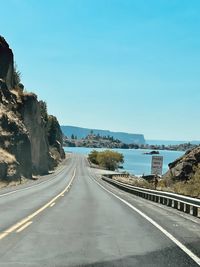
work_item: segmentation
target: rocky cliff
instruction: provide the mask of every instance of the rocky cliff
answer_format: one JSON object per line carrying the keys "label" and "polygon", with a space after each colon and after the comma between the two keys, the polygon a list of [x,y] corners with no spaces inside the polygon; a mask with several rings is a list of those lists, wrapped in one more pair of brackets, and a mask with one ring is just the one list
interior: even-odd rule
{"label": "rocky cliff", "polygon": [[169,176],[175,180],[180,181],[185,181],[191,179],[199,168],[200,166],[200,146],[199,146],[195,148],[187,151],[184,155],[173,162],[169,164],[169,170],[165,175],[165,176]]}
{"label": "rocky cliff", "polygon": [[200,146],[199,146],[195,148],[187,151],[184,155],[173,162],[169,164],[169,171],[163,176],[163,180],[161,182],[161,187],[165,186],[163,190],[169,190],[177,193],[184,194],[190,196],[196,197],[200,197]]}
{"label": "rocky cliff", "polygon": [[3,37],[0,36],[0,79],[4,80],[5,81],[8,88],[8,89],[12,89],[15,85],[14,82],[14,66],[13,53],[9,46]]}
{"label": "rocky cliff", "polygon": [[3,37],[0,37],[0,179],[6,179],[8,180],[17,179],[23,176],[31,179],[32,174],[46,174],[48,171],[53,169],[65,156],[62,146],[62,136],[59,124],[55,117],[48,115],[46,105],[43,101],[38,101],[37,96],[32,93],[27,93],[23,92],[23,86],[20,82],[19,76],[14,67],[13,53],[9,46]]}

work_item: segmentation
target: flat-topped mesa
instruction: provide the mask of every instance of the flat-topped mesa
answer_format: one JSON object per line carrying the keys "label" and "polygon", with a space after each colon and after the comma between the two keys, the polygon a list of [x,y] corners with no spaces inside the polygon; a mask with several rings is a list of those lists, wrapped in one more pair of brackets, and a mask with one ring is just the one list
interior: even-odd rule
{"label": "flat-topped mesa", "polygon": [[0,37],[0,79],[4,80],[8,88],[8,89],[12,89],[15,85],[14,84],[14,60],[13,53],[5,39],[1,36]]}

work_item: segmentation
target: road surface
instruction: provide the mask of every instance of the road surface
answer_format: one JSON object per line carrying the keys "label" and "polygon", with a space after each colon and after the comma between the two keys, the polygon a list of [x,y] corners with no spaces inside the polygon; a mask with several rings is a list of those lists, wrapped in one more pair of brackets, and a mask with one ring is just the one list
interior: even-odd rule
{"label": "road surface", "polygon": [[[28,267],[36,266],[61,267],[95,266],[99,267],[116,266],[122,267],[145,266],[181,266],[199,266],[197,262],[200,255],[200,228],[199,219],[194,219],[188,215],[181,215],[179,212],[131,195],[111,186],[100,180],[92,169],[90,169],[84,156],[78,155],[72,155],[65,165],[54,174],[48,180],[38,184],[29,186],[12,193],[7,192],[0,195],[0,267],[9,266],[16,267],[21,266]],[[109,192],[113,193],[122,198],[146,215],[154,220],[192,253],[191,255],[185,252],[161,231],[136,211],[132,209]],[[196,255],[196,263],[191,256]],[[68,186],[71,181],[72,185]]]}

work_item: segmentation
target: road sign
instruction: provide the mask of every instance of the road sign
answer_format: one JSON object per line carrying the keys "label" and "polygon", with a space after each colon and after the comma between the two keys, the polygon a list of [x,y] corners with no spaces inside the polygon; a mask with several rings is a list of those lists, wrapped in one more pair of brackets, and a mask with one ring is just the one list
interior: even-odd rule
{"label": "road sign", "polygon": [[163,156],[152,156],[151,169],[151,174],[156,175],[162,175],[163,160]]}

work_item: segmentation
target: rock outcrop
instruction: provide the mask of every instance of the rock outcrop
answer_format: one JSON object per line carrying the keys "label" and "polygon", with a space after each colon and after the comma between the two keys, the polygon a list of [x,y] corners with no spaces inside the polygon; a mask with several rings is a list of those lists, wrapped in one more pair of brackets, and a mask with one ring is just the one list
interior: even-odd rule
{"label": "rock outcrop", "polygon": [[186,181],[191,179],[199,168],[200,160],[200,146],[199,146],[195,148],[187,151],[183,156],[173,162],[169,164],[169,171],[163,176],[165,177],[169,177],[177,181]]}
{"label": "rock outcrop", "polygon": [[4,80],[9,90],[10,89],[14,87],[14,66],[13,53],[8,44],[3,37],[0,36],[0,79]]}
{"label": "rock outcrop", "polygon": [[49,148],[48,139],[45,127],[45,123],[41,115],[40,105],[37,99],[37,96],[33,94],[29,94],[31,95],[24,95],[22,98],[22,105],[21,112],[24,123],[29,133],[29,136],[31,144],[32,169],[34,174],[43,174],[47,173],[50,168],[49,167],[49,159],[50,157],[49,152]]}
{"label": "rock outcrop", "polygon": [[[39,101],[38,100],[36,95],[32,93],[23,93],[23,85],[18,83],[20,82],[13,64],[13,54],[11,50],[3,37],[0,37],[0,179],[12,180],[13,179],[18,179],[23,176],[24,177],[31,178],[33,174],[46,174],[48,171],[53,169],[65,156],[62,146],[61,130],[58,122],[55,117],[48,115],[45,102]],[[56,123],[52,124],[52,119],[53,118]]]}

